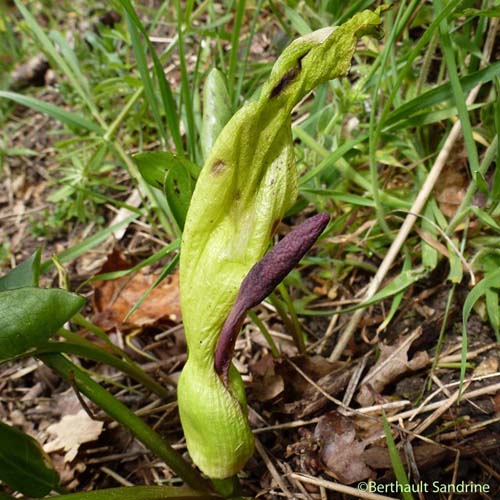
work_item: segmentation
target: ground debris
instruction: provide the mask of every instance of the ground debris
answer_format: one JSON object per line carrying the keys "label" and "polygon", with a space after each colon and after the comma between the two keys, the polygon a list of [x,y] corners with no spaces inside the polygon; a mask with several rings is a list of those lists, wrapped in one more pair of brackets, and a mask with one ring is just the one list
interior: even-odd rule
{"label": "ground debris", "polygon": [[67,415],[63,416],[60,422],[51,425],[47,428],[47,432],[55,438],[44,445],[44,450],[48,453],[63,449],[66,453],[64,457],[64,462],[72,462],[76,457],[81,444],[91,442],[96,440],[103,431],[104,422],[91,419],[87,413],[83,409],[74,415]]}
{"label": "ground debris", "polygon": [[[94,306],[96,313],[94,319],[95,323],[106,330],[110,330],[116,327],[121,327],[125,324],[129,327],[139,327],[152,326],[163,320],[178,323],[181,317],[179,300],[178,273],[176,272],[168,276],[152,289],[159,276],[159,272],[152,272],[150,268],[146,267],[131,275],[109,280],[98,280],[91,283],[94,290]],[[119,250],[115,249],[109,256],[99,274],[128,269],[133,265]],[[136,310],[127,319],[127,314],[143,297],[147,292],[148,295]]]}
{"label": "ground debris", "polygon": [[423,368],[428,364],[430,359],[427,353],[423,351],[419,351],[413,356],[411,360],[408,359],[408,352],[414,340],[421,334],[421,330],[419,329],[410,334],[402,337],[393,345],[388,345],[380,344],[380,349],[381,353],[377,362],[369,371],[361,385],[356,400],[363,406],[369,406],[374,403],[377,396],[384,388],[398,377],[407,372],[415,371]]}

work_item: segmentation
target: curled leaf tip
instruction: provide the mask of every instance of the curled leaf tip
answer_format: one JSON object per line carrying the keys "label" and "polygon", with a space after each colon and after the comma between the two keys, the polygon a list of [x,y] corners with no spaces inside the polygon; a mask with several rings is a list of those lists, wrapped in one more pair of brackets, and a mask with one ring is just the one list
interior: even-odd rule
{"label": "curled leaf tip", "polygon": [[243,281],[233,307],[222,328],[215,353],[215,370],[227,384],[227,375],[236,339],[247,310],[257,305],[268,296],[299,262],[312,246],[328,224],[330,217],[327,213],[320,213],[308,219],[289,233],[281,240],[259,261],[252,267]]}

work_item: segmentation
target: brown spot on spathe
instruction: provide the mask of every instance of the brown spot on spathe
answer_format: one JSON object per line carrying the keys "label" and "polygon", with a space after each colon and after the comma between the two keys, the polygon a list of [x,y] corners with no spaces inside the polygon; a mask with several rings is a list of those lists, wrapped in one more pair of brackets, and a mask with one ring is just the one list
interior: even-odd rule
{"label": "brown spot on spathe", "polygon": [[274,88],[270,91],[270,98],[275,98],[285,90],[293,81],[301,71],[301,61],[305,54],[297,60],[297,64],[286,73],[285,74]]}
{"label": "brown spot on spathe", "polygon": [[211,168],[211,173],[216,176],[220,175],[224,170],[225,169],[225,165],[223,161],[222,160],[218,160],[214,162]]}

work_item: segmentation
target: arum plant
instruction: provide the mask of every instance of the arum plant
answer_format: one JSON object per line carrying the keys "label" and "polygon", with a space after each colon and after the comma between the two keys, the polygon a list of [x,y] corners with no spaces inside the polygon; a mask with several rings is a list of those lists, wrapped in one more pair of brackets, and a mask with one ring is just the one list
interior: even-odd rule
{"label": "arum plant", "polygon": [[377,32],[380,21],[379,12],[363,11],[337,29],[325,28],[298,39],[286,49],[276,63],[258,99],[246,105],[232,117],[218,137],[208,156],[198,179],[185,220],[180,261],[181,304],[189,354],[178,384],[179,410],[189,452],[193,460],[205,474],[213,478],[227,478],[240,471],[253,452],[253,436],[247,420],[247,409],[242,379],[230,360],[235,339],[246,311],[265,298],[296,264],[321,233],[329,219],[324,213],[315,216],[293,231],[263,258],[272,236],[281,219],[294,202],[297,194],[298,175],[295,167],[291,126],[291,113],[295,105],[319,84],[347,74],[359,36]]}

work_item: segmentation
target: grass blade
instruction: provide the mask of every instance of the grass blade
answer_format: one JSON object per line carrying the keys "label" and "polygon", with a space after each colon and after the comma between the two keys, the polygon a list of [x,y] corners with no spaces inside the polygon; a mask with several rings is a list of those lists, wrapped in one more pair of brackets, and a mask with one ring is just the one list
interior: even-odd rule
{"label": "grass blade", "polygon": [[397,480],[397,484],[401,486],[401,493],[403,500],[413,500],[413,496],[411,490],[408,478],[403,464],[392,435],[389,423],[384,413],[383,417],[384,431],[386,439],[390,458],[395,476]]}
{"label": "grass blade", "polygon": [[0,91],[0,98],[8,99],[24,106],[28,107],[52,117],[58,121],[69,127],[84,129],[90,132],[94,132],[99,134],[103,133],[102,128],[78,113],[72,112],[30,96],[27,96],[13,92],[7,91]]}

